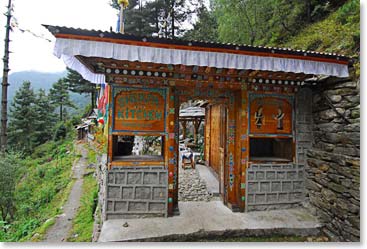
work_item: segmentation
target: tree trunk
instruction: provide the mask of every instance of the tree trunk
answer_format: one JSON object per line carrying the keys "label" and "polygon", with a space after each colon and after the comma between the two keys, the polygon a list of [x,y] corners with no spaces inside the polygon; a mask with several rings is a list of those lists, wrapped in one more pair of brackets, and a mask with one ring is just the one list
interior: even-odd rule
{"label": "tree trunk", "polygon": [[4,62],[3,71],[2,88],[1,111],[1,117],[0,148],[3,153],[7,150],[7,111],[8,85],[8,74],[10,70],[8,66],[9,62],[9,48],[10,38],[9,40],[10,32],[10,23],[12,15],[11,14],[11,10],[12,2],[13,1],[9,0],[8,3],[6,16],[7,18],[6,26],[4,51],[3,64]]}
{"label": "tree trunk", "polygon": [[61,109],[59,109],[60,115],[60,121],[63,121],[63,107],[61,103],[59,108]]}
{"label": "tree trunk", "polygon": [[181,123],[183,128],[182,131],[183,135],[183,139],[186,139],[186,127],[187,121],[182,121]]}
{"label": "tree trunk", "polygon": [[171,5],[171,35],[173,39],[175,36],[175,28],[174,21],[175,23],[174,9],[174,5],[175,1],[173,0],[172,0]]}

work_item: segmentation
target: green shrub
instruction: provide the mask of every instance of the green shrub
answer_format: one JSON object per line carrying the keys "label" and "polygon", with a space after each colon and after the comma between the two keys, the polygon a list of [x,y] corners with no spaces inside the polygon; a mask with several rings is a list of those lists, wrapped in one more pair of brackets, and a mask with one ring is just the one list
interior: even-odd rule
{"label": "green shrub", "polygon": [[350,1],[343,5],[338,11],[336,16],[336,20],[342,24],[344,25],[344,24],[352,22],[359,22],[360,3],[359,0],[350,0]]}
{"label": "green shrub", "polygon": [[0,151],[0,194],[0,210],[3,212],[0,212],[2,220],[5,221],[8,219],[12,220],[14,217],[15,209],[14,204],[15,206],[15,191],[18,175],[18,169],[20,168],[21,164],[20,158],[19,154],[14,153],[10,153],[2,154]]}
{"label": "green shrub", "polygon": [[49,141],[41,145],[36,147],[34,150],[34,151],[31,156],[32,159],[42,158],[46,157],[46,161],[48,161],[50,158],[50,152],[52,152],[57,146],[57,144],[53,141]]}
{"label": "green shrub", "polygon": [[67,134],[67,130],[65,124],[63,123],[59,123],[61,124],[57,125],[56,130],[54,136],[54,141],[58,141],[66,138]]}

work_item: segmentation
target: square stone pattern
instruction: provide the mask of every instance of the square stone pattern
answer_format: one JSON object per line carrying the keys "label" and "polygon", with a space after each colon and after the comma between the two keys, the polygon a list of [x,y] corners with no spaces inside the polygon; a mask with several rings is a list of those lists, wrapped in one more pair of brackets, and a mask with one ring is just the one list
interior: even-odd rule
{"label": "square stone pattern", "polygon": [[246,211],[258,210],[279,209],[290,206],[293,204],[300,204],[304,199],[305,194],[304,185],[304,166],[297,164],[252,164],[247,170]]}
{"label": "square stone pattern", "polygon": [[168,175],[167,171],[164,167],[158,166],[140,167],[116,167],[108,171],[106,175],[106,198],[105,203],[106,219],[114,219],[142,217],[167,216],[167,207]]}
{"label": "square stone pattern", "polygon": [[295,123],[296,142],[297,140],[296,149],[296,159],[297,163],[302,164],[306,164],[306,154],[309,149],[311,149],[313,140],[313,135],[312,130],[313,126],[312,109],[312,90],[308,88],[301,88],[297,93],[295,98],[296,102],[295,115]]}

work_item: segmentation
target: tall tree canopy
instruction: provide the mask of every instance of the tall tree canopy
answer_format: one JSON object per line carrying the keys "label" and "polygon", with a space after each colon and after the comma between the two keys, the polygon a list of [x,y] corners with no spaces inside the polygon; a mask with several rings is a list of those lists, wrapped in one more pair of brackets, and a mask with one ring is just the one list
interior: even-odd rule
{"label": "tall tree canopy", "polygon": [[91,104],[92,110],[95,106],[96,100],[96,92],[97,94],[96,84],[91,83],[90,81],[86,80],[76,71],[69,68],[67,68],[67,76],[62,80],[66,83],[68,90],[81,94],[90,94],[91,100]]}
{"label": "tall tree canopy", "polygon": [[50,99],[52,104],[57,108],[59,108],[59,121],[61,121],[65,120],[65,118],[64,114],[66,114],[64,108],[67,107],[76,108],[75,106],[70,99],[69,93],[68,90],[68,86],[63,78],[54,83],[51,89],[50,90]]}
{"label": "tall tree canopy", "polygon": [[[202,6],[202,0],[156,0],[152,1],[142,0],[131,0],[128,7],[124,12],[125,18],[125,32],[131,34],[143,36],[161,35],[164,37],[170,37],[170,38],[182,36],[187,29],[187,25],[191,22],[192,15]],[[111,0],[111,6],[119,10],[119,7],[116,0]]]}
{"label": "tall tree canopy", "polygon": [[54,133],[53,129],[56,123],[57,118],[54,112],[54,106],[50,105],[50,98],[43,89],[40,89],[36,95],[35,105],[35,119],[34,123],[35,127],[34,133],[35,140],[38,144],[42,144],[51,139]]}
{"label": "tall tree canopy", "polygon": [[9,146],[19,151],[22,151],[26,153],[30,153],[33,149],[36,143],[35,139],[33,135],[36,128],[35,125],[36,114],[35,105],[35,95],[33,90],[29,81],[25,81],[16,93],[13,101],[10,108],[9,136]]}
{"label": "tall tree canopy", "polygon": [[208,8],[204,5],[202,5],[198,10],[197,16],[197,20],[192,29],[188,30],[184,35],[183,38],[189,40],[194,40],[213,41],[218,41],[218,25],[217,20],[213,12],[208,10]]}
{"label": "tall tree canopy", "polygon": [[218,23],[219,39],[223,42],[229,42],[242,43],[252,45],[276,45],[283,42],[288,38],[297,34],[304,27],[313,22],[324,18],[333,10],[346,2],[346,0],[338,1],[306,0],[302,1],[294,0],[214,0],[214,10]]}

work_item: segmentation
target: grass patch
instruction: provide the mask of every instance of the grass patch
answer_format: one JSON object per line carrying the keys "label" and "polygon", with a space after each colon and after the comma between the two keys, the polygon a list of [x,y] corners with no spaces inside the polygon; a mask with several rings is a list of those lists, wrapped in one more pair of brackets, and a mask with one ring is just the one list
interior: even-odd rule
{"label": "grass patch", "polygon": [[97,163],[97,155],[96,151],[89,146],[87,145],[85,145],[85,147],[88,151],[87,156],[87,160],[89,164],[93,164]]}
{"label": "grass patch", "polygon": [[60,194],[55,196],[55,197],[50,204],[51,209],[53,209],[52,211],[55,215],[51,218],[47,220],[38,228],[30,235],[21,239],[20,241],[22,242],[27,241],[36,242],[40,242],[44,239],[46,234],[48,230],[56,221],[56,215],[63,213],[61,208],[66,202],[67,201],[70,194],[71,189],[75,182],[75,179],[72,179],[68,184],[65,189],[64,191],[60,192]]}
{"label": "grass patch", "polygon": [[90,174],[84,177],[82,189],[83,189],[81,200],[81,204],[73,221],[72,229],[70,230],[69,235],[67,241],[72,242],[91,242],[92,238],[93,229],[94,221],[94,214],[96,207],[97,203],[98,191],[98,184],[94,176]]}
{"label": "grass patch", "polygon": [[[19,180],[16,188],[15,201],[16,211],[14,220],[0,226],[0,241],[38,241],[42,240],[47,230],[54,221],[49,217],[54,217],[59,213],[69,194],[73,181],[71,181],[72,164],[76,158],[74,151],[74,147],[72,139],[61,142],[50,142],[44,145],[36,151],[36,154],[21,161],[22,166],[19,172]],[[6,230],[2,229],[6,226]]]}

